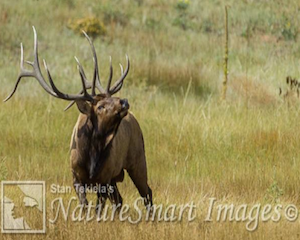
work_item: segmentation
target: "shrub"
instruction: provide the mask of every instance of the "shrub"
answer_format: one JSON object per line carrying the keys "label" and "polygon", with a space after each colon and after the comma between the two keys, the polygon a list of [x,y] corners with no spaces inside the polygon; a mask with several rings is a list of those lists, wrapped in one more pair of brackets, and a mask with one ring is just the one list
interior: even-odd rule
{"label": "shrub", "polygon": [[265,197],[265,200],[272,203],[276,203],[280,202],[280,197],[283,196],[283,189],[280,188],[277,182],[277,181],[274,180],[274,181],[268,189],[267,189]]}
{"label": "shrub", "polygon": [[178,11],[183,11],[187,10],[190,4],[190,1],[188,0],[179,0],[176,5],[176,9],[180,10]]}
{"label": "shrub", "polygon": [[286,40],[291,40],[295,41],[297,38],[297,29],[296,27],[292,25],[291,21],[290,21],[287,19],[285,19],[284,23],[281,30],[281,33],[285,41]]}
{"label": "shrub", "polygon": [[82,30],[84,30],[89,36],[94,37],[101,36],[106,34],[106,30],[105,26],[102,21],[101,21],[95,17],[85,17],[87,18],[78,19],[74,21],[70,21],[68,25],[69,28],[72,29],[75,33],[82,34]]}
{"label": "shrub", "polygon": [[175,7],[177,10],[177,15],[173,21],[173,25],[181,28],[184,30],[186,30],[190,28],[190,25],[188,13],[187,11],[190,4],[189,0],[180,0],[176,3]]}

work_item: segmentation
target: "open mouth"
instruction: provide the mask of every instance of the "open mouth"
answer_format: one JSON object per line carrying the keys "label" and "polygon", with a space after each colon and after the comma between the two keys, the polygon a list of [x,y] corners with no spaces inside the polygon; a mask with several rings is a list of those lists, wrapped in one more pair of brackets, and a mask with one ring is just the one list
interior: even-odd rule
{"label": "open mouth", "polygon": [[119,116],[122,118],[126,116],[128,112],[129,108],[130,107],[128,103],[127,102],[124,104],[122,104],[121,110],[119,112]]}
{"label": "open mouth", "polygon": [[125,117],[127,114],[130,107],[130,106],[127,99],[121,99],[120,102],[120,108],[118,112],[118,116],[121,118]]}

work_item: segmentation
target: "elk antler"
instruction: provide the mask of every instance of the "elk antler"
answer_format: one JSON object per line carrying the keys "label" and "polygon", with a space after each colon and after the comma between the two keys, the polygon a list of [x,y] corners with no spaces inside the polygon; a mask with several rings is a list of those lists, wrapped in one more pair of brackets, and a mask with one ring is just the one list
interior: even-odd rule
{"label": "elk antler", "polygon": [[110,87],[113,75],[113,70],[111,58],[110,56],[110,73],[107,86],[105,91],[101,86],[101,84],[99,74],[97,57],[96,53],[95,48],[92,41],[85,31],[82,31],[85,36],[89,42],[93,54],[94,66],[94,73],[92,85],[92,95],[95,95],[95,86],[102,93],[109,95],[113,95],[114,94],[120,90],[124,80],[129,72],[130,64],[128,56],[126,55],[127,62],[127,66],[125,72],[123,72],[123,68],[121,64],[121,69],[122,75],[115,83],[111,89]]}
{"label": "elk antler", "polygon": [[[53,81],[45,60],[43,60],[44,65],[50,85],[46,82],[42,74],[39,63],[37,34],[35,29],[33,26],[34,38],[34,61],[32,62],[26,61],[26,63],[32,66],[33,70],[31,71],[24,68],[23,50],[23,46],[21,42],[21,53],[20,66],[21,70],[16,82],[13,90],[4,101],[5,102],[9,100],[13,96],[16,91],[21,79],[27,77],[34,77],[40,84],[45,91],[51,95],[57,98],[72,101],[65,110],[69,109],[74,103],[74,101],[78,100],[93,101],[93,98],[96,94],[95,89],[97,88],[100,93],[105,94],[110,96],[114,94],[120,90],[123,84],[123,82],[129,71],[130,64],[128,56],[126,54],[127,63],[127,67],[124,73],[123,68],[120,63],[122,77],[110,88],[113,72],[112,63],[110,57],[110,73],[107,86],[105,90],[101,85],[99,74],[97,57],[94,45],[88,35],[83,31],[83,33],[88,40],[90,44],[93,55],[94,65],[94,74],[92,84],[87,79],[85,73],[78,59],[75,57],[81,78],[82,86],[82,90],[77,94],[65,94],[58,90]],[[86,90],[91,88],[92,90],[91,96]]]}
{"label": "elk antler", "polygon": [[[114,84],[112,88],[111,87],[110,88],[113,75],[113,70],[111,58],[110,56],[110,72],[106,89],[105,90],[102,88],[99,73],[98,66],[98,62],[96,53],[95,48],[92,41],[85,31],[82,31],[85,36],[90,44],[93,55],[94,65],[94,73],[93,78],[92,85],[88,82],[86,80],[87,89],[92,88],[92,96],[96,95],[95,94],[95,89],[96,87],[99,91],[99,92],[109,96],[111,96],[116,93],[120,90],[123,84],[123,82],[129,72],[130,64],[128,56],[126,55],[127,62],[127,66],[125,72],[123,71],[123,67],[120,63],[121,71],[121,76],[119,80]],[[74,102],[73,100],[64,110],[68,110],[69,108],[73,106]],[[83,92],[81,91],[80,90],[79,94]]]}
{"label": "elk antler", "polygon": [[32,62],[26,61],[26,63],[32,66],[33,70],[31,71],[24,69],[23,49],[22,42],[21,45],[21,53],[20,66],[21,70],[16,83],[14,89],[4,101],[5,102],[9,100],[13,96],[16,91],[21,79],[25,77],[34,77],[40,84],[45,91],[51,95],[57,98],[73,101],[76,100],[80,100],[93,101],[92,96],[87,93],[85,83],[86,79],[84,73],[80,64],[78,63],[79,68],[82,82],[83,90],[83,94],[80,95],[66,94],[63,93],[58,90],[53,81],[45,60],[43,60],[44,65],[51,87],[47,84],[42,74],[39,63],[38,50],[37,34],[35,29],[33,26],[34,38],[34,61]]}

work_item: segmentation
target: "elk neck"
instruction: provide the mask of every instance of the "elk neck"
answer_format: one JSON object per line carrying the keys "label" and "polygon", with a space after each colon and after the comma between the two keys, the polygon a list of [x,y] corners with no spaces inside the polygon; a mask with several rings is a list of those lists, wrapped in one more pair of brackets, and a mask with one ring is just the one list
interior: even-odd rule
{"label": "elk neck", "polygon": [[89,168],[89,178],[92,179],[96,177],[101,169],[102,166],[106,160],[108,158],[111,146],[111,141],[113,138],[114,134],[113,133],[117,130],[115,129],[109,130],[103,129],[99,129],[97,123],[92,120],[93,124],[93,129],[90,143],[89,154],[90,161]]}

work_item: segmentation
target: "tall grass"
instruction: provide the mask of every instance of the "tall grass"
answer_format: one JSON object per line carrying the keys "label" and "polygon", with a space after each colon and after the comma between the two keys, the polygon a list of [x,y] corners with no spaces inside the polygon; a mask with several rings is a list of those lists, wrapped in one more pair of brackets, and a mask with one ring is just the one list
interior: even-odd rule
{"label": "tall grass", "polygon": [[[192,223],[142,223],[136,226],[121,222],[77,224],[61,220],[55,225],[48,224],[47,239],[75,239],[104,237],[108,239],[168,239],[200,239],[253,239],[297,238],[299,223],[261,223],[257,231],[249,234],[244,223],[204,223],[209,197],[216,197],[218,202],[239,204],[243,203],[270,202],[279,195],[271,189],[282,189],[279,201],[283,203],[293,203],[299,206],[300,181],[299,176],[299,108],[297,104],[288,108],[277,95],[279,86],[283,85],[287,75],[299,77],[299,44],[293,39],[283,35],[283,30],[293,33],[299,22],[299,2],[295,0],[287,2],[273,1],[191,1],[187,11],[187,19],[190,27],[185,30],[173,24],[176,13],[176,1],[107,1],[33,1],[21,0],[17,2],[2,0],[0,4],[0,24],[2,31],[0,42],[0,67],[1,85],[0,96],[3,100],[13,86],[19,70],[19,43],[24,42],[26,60],[32,59],[33,41],[31,26],[35,26],[38,32],[41,59],[45,58],[55,81],[63,92],[77,92],[80,87],[80,81],[73,56],[77,55],[91,79],[93,64],[87,41],[67,28],[68,21],[89,16],[97,16],[106,23],[107,36],[93,39],[99,58],[101,78],[105,80],[108,75],[109,55],[112,55],[114,67],[118,70],[118,62],[125,62],[126,52],[132,61],[132,68],[119,95],[128,98],[133,112],[141,125],[144,135],[149,175],[149,183],[153,191],[155,203],[183,203],[194,200],[200,203],[198,218]],[[69,144],[70,136],[78,114],[76,106],[67,112],[61,111],[67,103],[52,98],[43,91],[34,79],[24,79],[13,99],[6,103],[0,103],[0,178],[10,180],[46,180],[48,191],[51,184],[72,185],[72,180],[69,162]],[[225,3],[231,5],[230,75],[232,80],[228,84],[228,103],[219,103],[219,87],[222,81],[223,51],[223,7]],[[131,204],[138,195],[137,191],[126,175],[126,180],[119,187],[125,202]],[[24,235],[23,239],[42,239],[41,235]],[[19,239],[19,235],[0,235],[5,239]],[[47,192],[48,202],[58,196]],[[66,202],[74,193],[62,195]],[[290,20],[292,30],[285,25]],[[52,214],[47,205],[48,217]]]}

